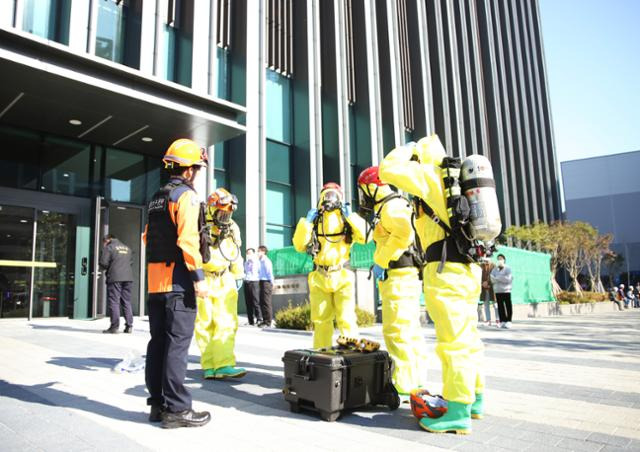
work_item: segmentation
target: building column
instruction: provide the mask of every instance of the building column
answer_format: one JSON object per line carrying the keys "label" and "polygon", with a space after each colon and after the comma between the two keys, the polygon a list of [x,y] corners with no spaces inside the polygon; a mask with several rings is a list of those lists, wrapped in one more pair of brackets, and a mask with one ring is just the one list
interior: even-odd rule
{"label": "building column", "polygon": [[217,55],[218,45],[217,47],[218,13],[217,2],[210,4],[210,12],[208,32],[209,34],[208,63],[207,86],[207,91],[210,96],[218,97],[218,91],[216,83],[219,63]]}
{"label": "building column", "polygon": [[[98,13],[98,8],[99,0],[91,0],[88,13],[88,21],[87,40],[86,51],[91,55],[95,55],[95,45],[97,29]],[[71,8],[75,7],[75,1]]]}
{"label": "building column", "polygon": [[310,163],[310,192],[311,205],[317,205],[318,196],[323,184],[323,158],[322,135],[322,90],[321,57],[320,18],[320,9],[319,0],[307,0],[307,40],[309,111],[309,141]]}
{"label": "building column", "polygon": [[265,26],[266,0],[255,0],[247,10],[247,59],[246,82],[246,107],[247,111],[246,120],[247,131],[246,136],[246,150],[248,154],[246,160],[246,198],[245,202],[246,216],[246,233],[245,242],[265,244],[266,238],[266,132],[265,128],[266,72]]}
{"label": "building column", "polygon": [[429,135],[435,133],[434,111],[430,62],[427,15],[425,2],[422,0],[416,0],[416,5],[419,37],[421,72],[422,89],[424,100],[423,104],[424,108],[426,134]]}
{"label": "building column", "polygon": [[387,0],[387,6],[386,10],[387,16],[389,47],[389,55],[392,105],[393,113],[394,143],[396,147],[403,145],[405,141],[404,135],[403,102],[403,98],[401,88],[401,74],[399,40],[398,23],[398,16],[396,0]]}
{"label": "building column", "polygon": [[[97,1],[89,2],[85,0],[72,0],[70,14],[69,37],[69,48],[78,54],[83,54],[89,50],[90,16],[94,4],[96,4],[96,15],[97,13]],[[92,48],[95,50],[95,32],[93,36],[94,43]]]}
{"label": "building column", "polygon": [[340,183],[343,189],[345,200],[351,200],[351,170],[350,137],[349,102],[347,95],[347,71],[346,48],[346,27],[345,6],[343,0],[334,0],[334,20],[335,42],[336,80],[338,129],[339,158],[340,166]]}
{"label": "building column", "polygon": [[[156,1],[150,0],[145,0],[142,5],[141,29],[140,46],[140,71],[145,75],[149,76],[154,74],[155,39],[156,37]],[[154,49],[153,53],[149,49]]]}
{"label": "building column", "polygon": [[210,27],[211,1],[194,1],[193,34],[192,61],[192,75],[191,88],[199,94],[204,95],[208,94],[209,83],[208,80],[210,51],[211,47],[215,45],[212,41],[210,35]]}
{"label": "building column", "polygon": [[[15,0],[12,11],[12,15],[13,23],[12,21],[14,27],[19,30],[22,30],[23,18],[23,0]],[[4,4],[11,4],[11,1],[7,2],[5,0]]]}
{"label": "building column", "polygon": [[155,21],[155,38],[153,68],[153,75],[165,79],[165,74],[161,74],[162,69],[165,65],[165,60],[166,58],[164,50],[164,26],[167,22],[168,0],[156,0]]}
{"label": "building column", "polygon": [[375,7],[375,0],[364,0],[365,27],[367,62],[367,74],[370,124],[371,144],[371,161],[373,166],[377,166],[384,156],[384,151],[382,125],[380,78],[378,43],[377,18]]}

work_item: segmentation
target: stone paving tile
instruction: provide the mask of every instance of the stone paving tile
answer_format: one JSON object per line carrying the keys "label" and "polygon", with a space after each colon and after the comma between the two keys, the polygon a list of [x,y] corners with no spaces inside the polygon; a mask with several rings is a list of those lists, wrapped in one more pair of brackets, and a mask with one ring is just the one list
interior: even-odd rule
{"label": "stone paving tile", "polygon": [[590,452],[597,452],[601,450],[604,446],[603,444],[599,443],[590,442],[577,440],[575,439],[563,438],[557,446],[563,448],[581,451]]}
{"label": "stone paving tile", "polygon": [[531,442],[513,438],[502,436],[498,437],[494,437],[488,444],[488,445],[516,451],[520,451],[528,449],[532,444]]}
{"label": "stone paving tile", "polygon": [[618,436],[604,434],[596,432],[592,432],[587,439],[587,441],[600,443],[612,446],[621,447],[626,447],[631,443],[631,439]]}
{"label": "stone paving tile", "polygon": [[527,441],[537,446],[543,445],[548,446],[556,446],[564,437],[548,433],[535,432],[529,431],[525,431],[519,438],[520,440]]}

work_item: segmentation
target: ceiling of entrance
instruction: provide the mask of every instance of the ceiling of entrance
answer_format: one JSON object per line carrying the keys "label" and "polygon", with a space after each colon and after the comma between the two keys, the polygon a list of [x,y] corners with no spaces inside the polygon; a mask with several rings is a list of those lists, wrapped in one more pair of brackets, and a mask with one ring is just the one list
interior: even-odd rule
{"label": "ceiling of entrance", "polygon": [[151,155],[161,155],[171,141],[183,137],[192,138],[202,145],[210,145],[244,133],[246,128],[239,122],[244,114],[243,107],[227,102],[197,95],[185,88],[160,80],[143,77],[138,72],[92,57],[82,57],[62,48],[42,43],[37,39],[0,30],[0,122],[130,150]]}

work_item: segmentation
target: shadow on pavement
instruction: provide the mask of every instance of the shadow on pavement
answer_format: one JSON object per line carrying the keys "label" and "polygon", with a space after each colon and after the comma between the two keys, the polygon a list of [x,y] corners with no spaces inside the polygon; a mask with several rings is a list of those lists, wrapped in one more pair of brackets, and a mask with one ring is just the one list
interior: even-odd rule
{"label": "shadow on pavement", "polygon": [[97,414],[106,417],[120,420],[147,424],[147,413],[129,411],[81,396],[72,394],[52,388],[58,382],[51,382],[42,384],[30,385],[18,385],[10,383],[4,380],[0,380],[0,393],[3,397],[7,397],[26,402],[52,406],[57,406],[77,409]]}
{"label": "shadow on pavement", "polygon": [[29,324],[30,327],[35,330],[56,330],[60,331],[89,333],[98,334],[102,334],[102,329],[91,329],[68,327],[70,326],[52,325]]}
{"label": "shadow on pavement", "polygon": [[53,357],[46,363],[79,370],[95,371],[101,368],[105,368],[112,369],[121,359],[110,358],[90,357],[86,358],[82,357]]}

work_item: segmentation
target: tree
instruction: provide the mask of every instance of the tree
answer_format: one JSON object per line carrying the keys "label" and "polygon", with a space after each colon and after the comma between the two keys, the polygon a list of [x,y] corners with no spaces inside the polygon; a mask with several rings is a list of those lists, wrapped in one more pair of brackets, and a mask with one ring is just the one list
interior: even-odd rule
{"label": "tree", "polygon": [[606,234],[604,235],[597,235],[590,249],[592,252],[590,262],[587,266],[591,284],[591,291],[604,293],[605,289],[601,280],[601,272],[603,260],[611,252],[610,245],[613,239],[613,234]]}
{"label": "tree", "polygon": [[609,281],[610,286],[614,285],[615,274],[622,268],[625,259],[623,255],[612,251],[607,252],[603,258],[603,262],[608,269]]}

